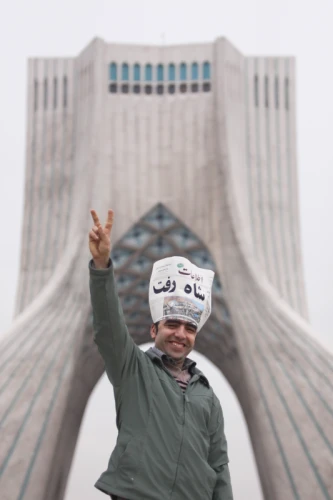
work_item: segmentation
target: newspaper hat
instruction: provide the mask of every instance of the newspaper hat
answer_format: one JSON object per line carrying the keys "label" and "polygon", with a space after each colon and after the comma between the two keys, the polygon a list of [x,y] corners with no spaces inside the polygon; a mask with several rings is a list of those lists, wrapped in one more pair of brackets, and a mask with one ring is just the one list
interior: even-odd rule
{"label": "newspaper hat", "polygon": [[212,285],[215,273],[213,271],[199,268],[183,257],[173,256],[158,261],[154,263],[149,287],[149,302],[153,323],[166,319],[178,319],[183,321],[190,322],[196,326],[198,332],[207,320],[211,312],[211,295]]}

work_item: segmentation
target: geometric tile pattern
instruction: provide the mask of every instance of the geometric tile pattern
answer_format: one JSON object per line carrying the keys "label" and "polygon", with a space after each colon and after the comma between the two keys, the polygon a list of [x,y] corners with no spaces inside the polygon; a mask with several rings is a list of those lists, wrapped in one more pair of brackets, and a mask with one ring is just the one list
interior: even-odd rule
{"label": "geometric tile pattern", "polygon": [[176,255],[182,256],[188,259],[198,266],[215,272],[212,297],[212,313],[204,328],[205,336],[212,341],[217,340],[223,347],[223,354],[229,357],[236,356],[236,349],[232,336],[230,315],[223,294],[222,285],[214,262],[208,250],[196,235],[169,211],[163,204],[159,203],[137,222],[117,243],[112,252],[112,259],[116,274],[118,291],[121,298],[127,324],[130,332],[137,343],[142,343],[149,340],[149,329],[152,321],[148,301],[149,280],[154,262],[165,257]]}

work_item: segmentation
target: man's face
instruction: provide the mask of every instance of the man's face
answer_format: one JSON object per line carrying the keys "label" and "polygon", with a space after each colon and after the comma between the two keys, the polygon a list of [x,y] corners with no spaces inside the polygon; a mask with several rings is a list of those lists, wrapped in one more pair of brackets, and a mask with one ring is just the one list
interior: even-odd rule
{"label": "man's face", "polygon": [[160,350],[171,357],[176,361],[184,360],[194,347],[197,329],[193,324],[182,321],[170,319],[159,321],[157,332],[154,324],[151,328],[151,336],[155,341],[155,346]]}

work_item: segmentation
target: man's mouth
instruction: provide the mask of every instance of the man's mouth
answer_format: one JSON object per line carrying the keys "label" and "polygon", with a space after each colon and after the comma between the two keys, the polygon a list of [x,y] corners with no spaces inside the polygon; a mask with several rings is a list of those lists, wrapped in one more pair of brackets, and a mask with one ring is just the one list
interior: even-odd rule
{"label": "man's mouth", "polygon": [[182,348],[185,347],[185,344],[175,341],[170,341],[170,343],[174,346],[178,348]]}

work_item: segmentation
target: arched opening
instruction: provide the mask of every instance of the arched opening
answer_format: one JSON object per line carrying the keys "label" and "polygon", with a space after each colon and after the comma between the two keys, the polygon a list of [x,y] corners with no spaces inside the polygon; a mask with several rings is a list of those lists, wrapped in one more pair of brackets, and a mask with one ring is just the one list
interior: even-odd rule
{"label": "arched opening", "polygon": [[[161,204],[158,204],[130,229],[116,245],[112,253],[112,258],[117,280],[118,292],[121,298],[128,328],[136,342],[140,344],[149,340],[149,330],[151,322],[147,293],[152,266],[155,261],[171,255],[182,255],[200,267],[216,270],[216,266],[208,250],[200,240],[178,219]],[[213,312],[207,324],[207,334],[210,338],[210,342],[219,344],[219,353],[223,344],[224,354],[230,358],[237,355],[232,333],[230,316],[225,302],[221,283],[218,274],[214,278],[213,293]],[[204,351],[204,346],[200,347],[199,341],[199,348],[200,352]]]}

